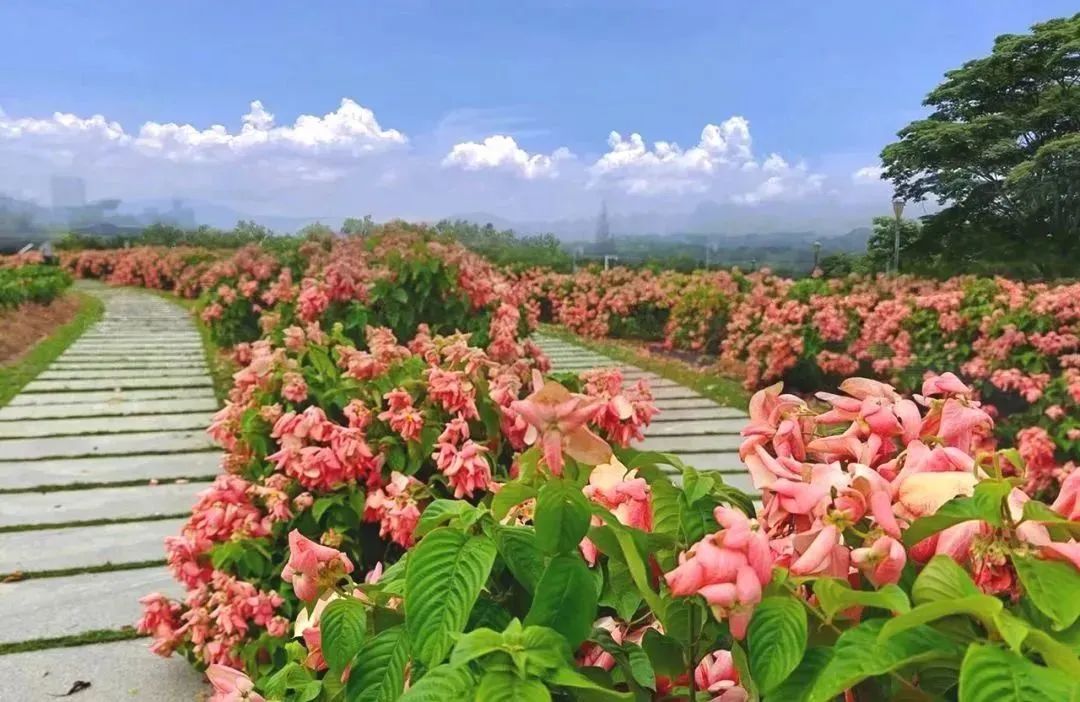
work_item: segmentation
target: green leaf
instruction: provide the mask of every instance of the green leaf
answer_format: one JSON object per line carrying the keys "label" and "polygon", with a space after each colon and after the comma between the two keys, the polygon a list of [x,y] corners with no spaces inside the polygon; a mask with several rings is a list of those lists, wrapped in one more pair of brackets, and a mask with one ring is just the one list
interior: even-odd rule
{"label": "green leaf", "polygon": [[911,610],[907,594],[895,584],[889,584],[877,590],[867,591],[853,589],[846,581],[834,578],[823,578],[813,582],[813,590],[822,609],[830,621],[839,612],[854,606],[875,607],[897,613],[903,613]]}
{"label": "green leaf", "polygon": [[935,514],[917,519],[911,525],[903,534],[902,539],[904,544],[909,547],[938,532],[965,521],[974,520],[983,520],[995,526],[1002,525],[1002,503],[1012,488],[1011,484],[1004,480],[984,480],[976,485],[974,493],[971,497],[958,497],[942,505]]}
{"label": "green leaf", "polygon": [[642,640],[642,647],[648,656],[656,673],[671,678],[675,678],[685,672],[682,649],[681,645],[673,638],[651,628],[646,631]]}
{"label": "green leaf", "polygon": [[546,686],[540,681],[536,679],[523,679],[507,671],[492,670],[485,673],[476,689],[475,702],[550,702],[551,695]]}
{"label": "green leaf", "polygon": [[418,681],[414,682],[398,702],[442,702],[471,700],[476,683],[472,673],[467,667],[455,667],[447,665],[441,665],[431,670]]}
{"label": "green leaf", "polygon": [[537,625],[551,628],[563,635],[575,650],[588,636],[596,616],[597,594],[592,575],[583,560],[577,555],[566,554],[554,557],[548,565],[537,586],[531,607],[525,620],[527,626]]}
{"label": "green leaf", "polygon": [[631,621],[642,602],[642,598],[635,585],[633,579],[625,562],[614,559],[609,559],[606,565],[607,573],[599,604],[614,609],[619,618],[625,621]]}
{"label": "green leaf", "polygon": [[1066,675],[1055,670],[1036,665],[1024,657],[998,647],[989,645],[972,644],[964,657],[960,672],[958,702],[1061,702],[1077,699],[1077,684]]}
{"label": "green leaf", "polygon": [[350,597],[342,597],[329,603],[320,617],[321,640],[324,657],[331,669],[342,672],[359,650],[366,634],[367,613],[364,605],[360,600]]}
{"label": "green leaf", "polygon": [[469,535],[444,527],[427,534],[411,552],[406,571],[405,613],[413,656],[430,669],[444,660],[452,647],[455,636],[463,631],[472,608],[489,576],[496,554],[495,544],[486,537]]}
{"label": "green leaf", "polygon": [[833,654],[832,649],[824,647],[813,647],[807,649],[802,659],[796,668],[781,684],[774,688],[770,694],[770,699],[785,702],[806,702],[818,677],[830,662]]}
{"label": "green leaf", "polygon": [[366,640],[353,660],[353,665],[346,687],[346,702],[391,702],[401,696],[405,683],[405,669],[409,659],[408,650],[408,638],[404,626],[396,626],[381,632],[377,635]]}
{"label": "green leaf", "polygon": [[525,669],[528,674],[537,675],[543,677],[555,670],[565,667],[572,659],[572,651],[564,636],[553,629],[540,626],[528,626],[521,634],[520,642],[524,649],[526,665]]}
{"label": "green leaf", "polygon": [[957,599],[943,600],[923,604],[906,613],[891,619],[882,628],[879,634],[879,641],[884,641],[902,632],[949,616],[960,615],[968,615],[977,619],[990,631],[995,630],[994,618],[1003,608],[1001,601],[988,595],[980,594]]}
{"label": "green leaf", "polygon": [[492,512],[496,520],[502,520],[512,508],[524,502],[537,496],[537,492],[534,487],[519,481],[505,483],[494,496],[491,505]]}
{"label": "green leaf", "polygon": [[1071,538],[1080,539],[1080,522],[1068,520],[1060,515],[1045,504],[1034,500],[1030,500],[1024,504],[1023,513],[1024,519],[1039,522],[1046,526],[1054,541],[1066,541]]}
{"label": "green leaf", "polygon": [[872,619],[842,633],[834,647],[832,658],[818,675],[807,702],[827,702],[867,678],[887,673],[919,662],[947,659],[960,660],[964,650],[948,637],[927,626],[921,626],[901,632],[885,641],[878,641],[878,635],[886,620],[881,619]]}
{"label": "green leaf", "polygon": [[537,544],[541,550],[550,554],[574,552],[588,531],[591,517],[589,505],[587,500],[579,487],[565,480],[552,480],[544,485],[539,492],[534,520]]}
{"label": "green leaf", "polygon": [[614,521],[607,524],[620,548],[625,562],[638,591],[654,614],[663,622],[665,616],[665,609],[664,602],[650,586],[647,568],[633,536],[633,531]]}
{"label": "green leaf", "polygon": [[459,666],[476,659],[502,649],[504,645],[504,638],[502,633],[487,629],[477,629],[460,637],[455,645],[449,661],[451,666]]}
{"label": "green leaf", "polygon": [[414,535],[418,538],[443,525],[455,518],[461,516],[465,513],[477,509],[469,503],[461,500],[437,499],[429,504],[419,519]]}
{"label": "green leaf", "polygon": [[981,592],[971,579],[967,572],[948,555],[937,555],[930,560],[917,577],[912,588],[912,600],[917,604],[936,601],[957,599],[981,594]]}
{"label": "green leaf", "polygon": [[1026,595],[1036,607],[1053,621],[1055,630],[1063,630],[1073,624],[1080,615],[1080,574],[1073,565],[1060,561],[1016,556],[1012,560]]}
{"label": "green leaf", "polygon": [[515,527],[497,526],[492,532],[500,556],[506,564],[511,573],[527,592],[533,594],[544,571],[544,558],[538,546],[534,531],[526,527]]}
{"label": "green leaf", "polygon": [[600,701],[622,702],[634,699],[634,694],[630,692],[620,692],[601,685],[579,672],[568,667],[564,667],[559,669],[547,678],[548,684],[586,692],[584,699]]}
{"label": "green leaf", "polygon": [[748,658],[752,677],[764,695],[768,695],[771,690],[785,680],[802,659],[806,648],[808,627],[806,610],[803,604],[790,596],[765,597],[755,609],[748,630]]}
{"label": "green leaf", "polygon": [[672,536],[684,548],[699,540],[706,534],[716,531],[717,525],[712,515],[715,504],[712,500],[702,500],[692,505],[684,491],[665,481],[652,484],[652,498],[654,514],[654,531]]}

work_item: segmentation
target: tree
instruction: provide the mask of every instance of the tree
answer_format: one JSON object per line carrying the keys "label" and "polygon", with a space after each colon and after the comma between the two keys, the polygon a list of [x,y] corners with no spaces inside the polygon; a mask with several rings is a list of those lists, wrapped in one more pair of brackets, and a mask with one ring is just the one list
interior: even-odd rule
{"label": "tree", "polygon": [[930,93],[923,103],[934,110],[927,118],[914,121],[898,133],[900,140],[883,149],[884,177],[893,182],[898,196],[912,202],[934,197],[944,208],[926,218],[911,252],[962,267],[981,260],[1034,262],[1047,274],[1067,263],[1075,267],[1080,248],[1080,197],[1075,178],[1080,165],[1080,38],[1080,14],[1034,25],[1030,34],[998,36],[990,56],[965,63],[961,68],[948,72],[945,81]]}
{"label": "tree", "polygon": [[371,215],[365,215],[363,219],[352,217],[346,218],[342,226],[342,233],[351,235],[354,234],[365,234],[373,230],[375,226]]}
{"label": "tree", "polygon": [[[871,272],[884,272],[891,269],[895,254],[896,221],[894,217],[886,216],[874,217],[872,232],[867,242],[866,265]],[[912,246],[920,237],[922,228],[918,220],[902,219],[900,223],[900,249],[901,271],[913,269],[912,263],[913,253]]]}

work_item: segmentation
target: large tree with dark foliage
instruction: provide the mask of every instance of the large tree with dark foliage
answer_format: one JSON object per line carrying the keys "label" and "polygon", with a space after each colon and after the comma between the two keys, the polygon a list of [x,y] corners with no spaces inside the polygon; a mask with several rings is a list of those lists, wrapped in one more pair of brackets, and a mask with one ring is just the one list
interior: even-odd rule
{"label": "large tree with dark foliage", "polygon": [[924,104],[933,108],[931,115],[907,125],[898,135],[900,139],[883,150],[884,177],[892,181],[899,196],[909,201],[936,199],[943,209],[925,218],[918,240],[911,244],[911,254],[949,269],[1011,268],[1013,272],[1046,275],[1080,270],[1080,14],[1035,25],[1029,34],[998,36],[991,54],[947,73],[945,81],[928,95]]}

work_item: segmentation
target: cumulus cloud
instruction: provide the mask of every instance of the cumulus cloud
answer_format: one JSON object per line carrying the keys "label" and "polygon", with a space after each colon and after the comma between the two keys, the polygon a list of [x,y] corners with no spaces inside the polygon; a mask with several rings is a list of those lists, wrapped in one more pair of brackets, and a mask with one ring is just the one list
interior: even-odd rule
{"label": "cumulus cloud", "polygon": [[550,155],[528,153],[517,144],[514,138],[504,135],[494,135],[486,138],[481,142],[466,142],[455,144],[442,161],[443,167],[455,167],[470,171],[497,169],[507,171],[526,179],[533,179],[543,177],[553,177],[557,175],[557,165],[559,161],[573,158],[573,154],[565,147],[557,149]]}
{"label": "cumulus cloud", "polygon": [[852,174],[852,181],[857,185],[877,184],[882,182],[881,179],[884,171],[883,167],[876,165],[861,167]]}

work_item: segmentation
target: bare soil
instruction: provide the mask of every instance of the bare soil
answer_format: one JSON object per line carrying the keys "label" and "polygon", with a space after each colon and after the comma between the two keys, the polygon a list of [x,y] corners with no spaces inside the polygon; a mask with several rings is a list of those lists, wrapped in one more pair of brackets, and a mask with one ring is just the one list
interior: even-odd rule
{"label": "bare soil", "polygon": [[0,364],[6,364],[17,360],[25,353],[51,334],[55,329],[73,320],[80,307],[80,301],[75,295],[62,295],[48,304],[26,303],[14,309],[0,311]]}

